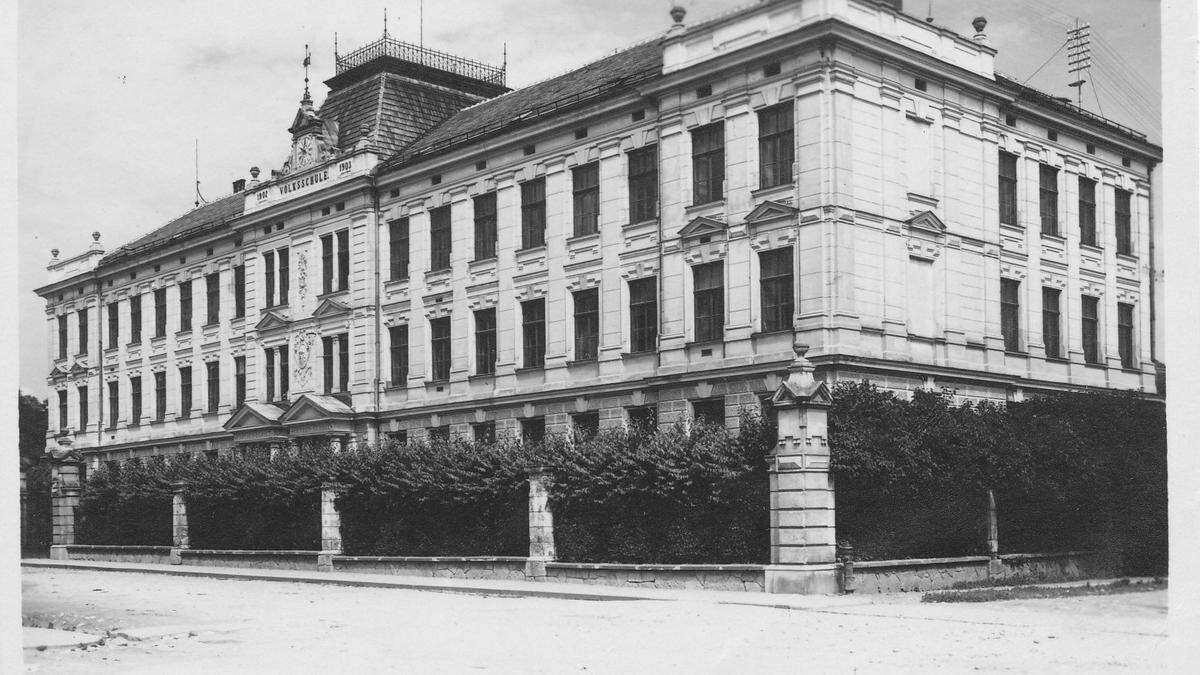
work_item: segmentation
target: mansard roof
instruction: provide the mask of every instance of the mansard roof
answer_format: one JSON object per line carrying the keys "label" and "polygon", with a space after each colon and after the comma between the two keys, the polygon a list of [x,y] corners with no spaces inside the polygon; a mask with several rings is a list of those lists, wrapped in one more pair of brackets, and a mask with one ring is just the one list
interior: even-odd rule
{"label": "mansard roof", "polygon": [[657,41],[650,41],[624,50],[567,73],[485,101],[457,113],[416,140],[413,144],[379,168],[384,170],[417,162],[430,156],[529,124],[536,120],[618,94],[661,73],[662,67],[661,49]]}
{"label": "mansard roof", "polygon": [[228,222],[242,214],[245,200],[245,193],[234,193],[198,207],[172,220],[144,236],[118,248],[104,256],[100,262],[100,266],[112,264],[136,255],[140,255],[180,240],[211,232],[229,229]]}

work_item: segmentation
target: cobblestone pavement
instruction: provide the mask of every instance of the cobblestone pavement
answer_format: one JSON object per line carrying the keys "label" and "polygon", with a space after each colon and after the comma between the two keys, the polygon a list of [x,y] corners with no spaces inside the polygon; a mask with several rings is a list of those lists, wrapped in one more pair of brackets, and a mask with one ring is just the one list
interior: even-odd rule
{"label": "cobblestone pavement", "polygon": [[65,627],[113,635],[101,645],[84,649],[25,653],[27,670],[46,673],[139,672],[455,672],[486,670],[503,673],[622,672],[911,672],[919,670],[1037,672],[1161,671],[1165,667],[1166,591],[1107,596],[969,604],[920,604],[917,596],[853,596],[816,602],[807,610],[721,604],[721,594],[680,592],[677,601],[596,601],[484,597],[414,591],[74,570],[24,569],[23,610],[27,625]]}

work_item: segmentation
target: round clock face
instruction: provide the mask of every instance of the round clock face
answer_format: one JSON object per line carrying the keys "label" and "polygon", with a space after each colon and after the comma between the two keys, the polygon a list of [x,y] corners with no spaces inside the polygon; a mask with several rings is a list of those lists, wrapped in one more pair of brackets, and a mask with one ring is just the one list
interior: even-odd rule
{"label": "round clock face", "polygon": [[316,142],[313,136],[305,136],[295,142],[293,157],[294,168],[299,168],[307,166],[313,163],[316,159]]}

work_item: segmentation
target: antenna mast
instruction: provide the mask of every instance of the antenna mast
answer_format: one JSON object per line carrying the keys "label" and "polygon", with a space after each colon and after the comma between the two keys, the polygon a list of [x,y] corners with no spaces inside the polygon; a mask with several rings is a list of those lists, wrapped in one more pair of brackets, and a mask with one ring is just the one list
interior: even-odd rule
{"label": "antenna mast", "polygon": [[419,46],[423,47],[423,0],[419,0]]}
{"label": "antenna mast", "polygon": [[1085,70],[1090,75],[1091,58],[1090,35],[1090,24],[1080,25],[1077,18],[1075,27],[1067,30],[1068,40],[1068,70],[1076,79],[1067,85],[1077,89],[1077,104],[1082,108],[1082,86],[1087,80],[1082,76]]}
{"label": "antenna mast", "polygon": [[194,172],[195,180],[195,194],[194,207],[198,207],[202,202],[207,203],[207,199],[204,199],[200,191],[200,181],[198,171],[198,137],[195,141],[195,157]]}

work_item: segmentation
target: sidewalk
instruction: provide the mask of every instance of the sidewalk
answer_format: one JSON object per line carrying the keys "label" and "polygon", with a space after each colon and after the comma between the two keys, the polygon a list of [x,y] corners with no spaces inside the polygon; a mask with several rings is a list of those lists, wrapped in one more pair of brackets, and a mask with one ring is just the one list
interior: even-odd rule
{"label": "sidewalk", "polygon": [[782,608],[805,609],[872,603],[886,598],[893,602],[899,597],[919,601],[920,594],[857,596],[787,595],[750,592],[636,588],[572,583],[516,581],[287,570],[93,561],[66,561],[39,559],[24,559],[22,567],[110,571],[218,578],[402,589],[487,596],[543,598],[600,601],[695,601],[722,604],[754,605]]}

